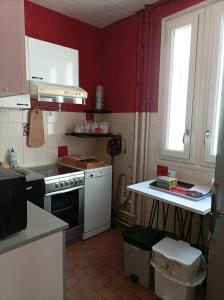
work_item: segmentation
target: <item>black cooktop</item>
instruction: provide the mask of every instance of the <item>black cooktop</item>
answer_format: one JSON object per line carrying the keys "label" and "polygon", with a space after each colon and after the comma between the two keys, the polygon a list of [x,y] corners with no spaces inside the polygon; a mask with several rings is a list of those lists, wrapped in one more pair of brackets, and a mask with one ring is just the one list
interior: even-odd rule
{"label": "black cooktop", "polygon": [[46,178],[47,177],[60,175],[77,172],[80,172],[80,170],[73,168],[61,165],[55,164],[53,165],[47,165],[30,168],[33,171],[40,174]]}

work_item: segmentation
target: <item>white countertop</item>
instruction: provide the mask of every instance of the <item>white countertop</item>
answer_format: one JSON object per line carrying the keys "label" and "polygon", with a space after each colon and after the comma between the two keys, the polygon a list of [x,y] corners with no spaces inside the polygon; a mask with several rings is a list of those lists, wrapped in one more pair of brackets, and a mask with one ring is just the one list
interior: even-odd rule
{"label": "white countertop", "polygon": [[9,251],[47,236],[59,231],[64,230],[68,227],[68,224],[52,215],[46,211],[31,203],[27,200],[27,227],[26,229],[15,234],[13,234],[0,240],[0,254],[2,254]]}
{"label": "white countertop", "polygon": [[155,180],[151,180],[128,186],[127,185],[127,189],[136,193],[141,194],[150,198],[155,199],[168,204],[179,207],[184,209],[201,215],[205,215],[209,213],[211,210],[211,196],[206,197],[201,200],[190,200],[186,198],[176,195],[174,195],[161,191],[152,188],[148,185]]}

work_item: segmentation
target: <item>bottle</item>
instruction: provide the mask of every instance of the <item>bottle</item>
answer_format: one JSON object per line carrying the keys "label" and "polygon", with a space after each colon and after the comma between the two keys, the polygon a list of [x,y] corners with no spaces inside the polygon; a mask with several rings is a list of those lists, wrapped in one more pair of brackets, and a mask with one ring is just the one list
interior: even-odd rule
{"label": "bottle", "polygon": [[99,84],[96,88],[96,97],[95,106],[96,110],[102,110],[104,106],[104,87],[100,85]]}
{"label": "bottle", "polygon": [[13,148],[12,148],[10,152],[10,166],[12,167],[16,167],[17,165],[17,155]]}

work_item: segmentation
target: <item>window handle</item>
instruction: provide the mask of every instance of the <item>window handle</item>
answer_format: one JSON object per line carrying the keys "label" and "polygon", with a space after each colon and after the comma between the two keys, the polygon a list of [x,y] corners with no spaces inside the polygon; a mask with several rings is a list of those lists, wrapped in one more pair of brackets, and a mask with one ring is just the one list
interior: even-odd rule
{"label": "window handle", "polygon": [[185,144],[185,137],[188,136],[188,138],[190,134],[190,130],[186,129],[183,135],[183,144]]}
{"label": "window handle", "polygon": [[208,130],[206,130],[204,136],[204,145],[205,147],[206,139],[208,139],[210,136],[210,131]]}

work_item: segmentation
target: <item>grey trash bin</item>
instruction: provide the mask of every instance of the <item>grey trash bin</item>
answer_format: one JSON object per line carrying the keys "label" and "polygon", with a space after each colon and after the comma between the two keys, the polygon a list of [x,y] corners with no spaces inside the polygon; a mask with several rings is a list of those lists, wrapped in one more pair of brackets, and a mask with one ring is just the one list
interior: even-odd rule
{"label": "grey trash bin", "polygon": [[138,282],[143,286],[147,288],[153,288],[154,282],[154,271],[150,264],[151,256],[151,252],[152,246],[162,239],[164,235],[160,232],[158,230],[146,228],[141,226],[134,226],[128,229],[127,229],[122,233],[124,241],[124,267],[125,275],[133,280],[133,281]]}

